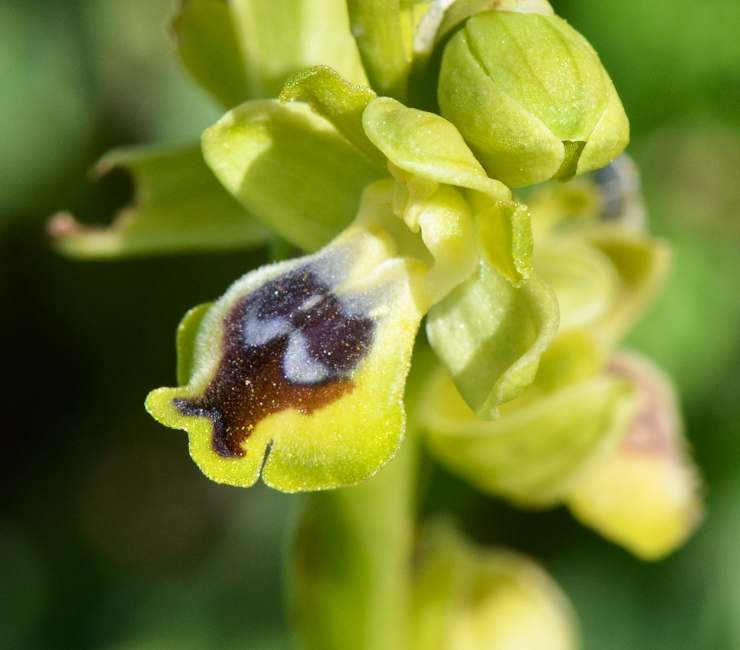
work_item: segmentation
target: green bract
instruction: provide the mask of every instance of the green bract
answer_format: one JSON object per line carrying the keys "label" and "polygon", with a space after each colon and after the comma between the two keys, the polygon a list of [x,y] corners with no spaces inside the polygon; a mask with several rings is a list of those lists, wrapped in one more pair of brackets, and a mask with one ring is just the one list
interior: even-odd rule
{"label": "green bract", "polygon": [[439,80],[438,97],[441,113],[455,124],[490,175],[513,187],[541,182],[551,178],[568,179],[606,165],[624,150],[629,138],[628,121],[612,83],[593,49],[585,39],[557,16],[538,13],[522,13],[521,10],[485,11],[469,17],[445,46]]}

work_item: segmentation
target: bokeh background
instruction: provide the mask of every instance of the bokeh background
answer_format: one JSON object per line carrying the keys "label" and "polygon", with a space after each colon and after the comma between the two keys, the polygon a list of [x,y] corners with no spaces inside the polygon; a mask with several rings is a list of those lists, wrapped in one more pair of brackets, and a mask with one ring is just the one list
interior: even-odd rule
{"label": "bokeh background", "polygon": [[[220,114],[181,72],[166,30],[174,4],[169,0],[0,0],[0,598],[0,648],[11,650],[231,650],[282,650],[292,647],[282,604],[281,554],[287,529],[301,500],[260,487],[244,490],[211,484],[188,459],[185,434],[159,427],[142,409],[147,390],[174,382],[176,325],[187,308],[217,296],[241,273],[268,260],[264,251],[108,262],[73,262],[54,254],[44,236],[44,222],[51,213],[67,208],[86,222],[105,222],[131,198],[131,187],[123,173],[93,183],[87,171],[109,147],[135,143],[194,141]],[[556,10],[589,38],[615,81],[632,123],[631,155],[640,163],[654,231],[672,241],[676,254],[674,272],[667,290],[628,342],[657,360],[675,379],[682,397],[688,434],[707,484],[708,519],[688,544],[665,561],[647,565],[580,526],[563,510],[527,515],[479,495],[443,471],[434,469],[423,509],[453,512],[480,542],[509,544],[540,558],[574,602],[582,624],[585,650],[714,650],[740,648],[740,37],[740,4],[735,0],[552,0]]]}

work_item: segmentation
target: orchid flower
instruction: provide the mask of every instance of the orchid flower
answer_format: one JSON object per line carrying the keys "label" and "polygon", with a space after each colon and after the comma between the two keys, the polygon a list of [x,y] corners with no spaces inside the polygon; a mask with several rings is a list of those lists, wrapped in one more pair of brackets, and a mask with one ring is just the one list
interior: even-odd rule
{"label": "orchid flower", "polygon": [[[179,150],[117,151],[106,156],[98,169],[125,166],[134,174],[137,200],[105,230],[84,227],[64,213],[49,226],[59,249],[76,257],[106,257],[272,245],[277,261],[239,277],[218,300],[190,309],[178,327],[178,386],[151,391],[145,406],[159,423],[188,432],[190,455],[213,481],[247,487],[259,480],[284,492],[314,491],[296,529],[291,557],[295,618],[306,647],[324,650],[508,647],[508,638],[527,638],[527,648],[568,650],[577,644],[572,615],[560,592],[532,562],[508,551],[478,551],[445,524],[434,524],[423,536],[421,560],[412,571],[414,444],[400,448],[405,435],[424,443],[437,461],[485,492],[533,509],[566,504],[579,519],[647,560],[664,555],[685,540],[701,518],[700,481],[689,457],[670,383],[650,363],[618,346],[653,298],[669,269],[669,248],[648,233],[634,166],[621,154],[629,139],[629,124],[611,80],[590,44],[541,0],[436,0],[430,4],[389,0],[183,0],[174,24],[180,57],[191,74],[227,112],[194,146]],[[428,345],[437,356],[410,401],[405,394],[414,350]]]}

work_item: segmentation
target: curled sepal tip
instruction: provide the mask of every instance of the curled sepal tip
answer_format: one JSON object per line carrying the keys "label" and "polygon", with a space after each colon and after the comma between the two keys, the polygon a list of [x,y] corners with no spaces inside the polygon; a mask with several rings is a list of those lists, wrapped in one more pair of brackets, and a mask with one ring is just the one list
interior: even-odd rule
{"label": "curled sepal tip", "polygon": [[[181,328],[180,342],[194,341],[192,357],[180,355],[191,368],[189,382],[184,387],[155,389],[147,398],[147,410],[163,424],[188,431],[191,455],[206,475],[218,482],[241,486],[253,485],[261,473],[267,485],[288,492],[325,489],[357,483],[372,475],[393,456],[403,436],[405,420],[402,398],[414,337],[426,305],[420,304],[414,288],[423,269],[420,264],[392,257],[392,247],[383,235],[355,227],[318,254],[256,270],[237,281],[206,313],[192,312]],[[197,332],[193,338],[191,324],[198,319]]]}

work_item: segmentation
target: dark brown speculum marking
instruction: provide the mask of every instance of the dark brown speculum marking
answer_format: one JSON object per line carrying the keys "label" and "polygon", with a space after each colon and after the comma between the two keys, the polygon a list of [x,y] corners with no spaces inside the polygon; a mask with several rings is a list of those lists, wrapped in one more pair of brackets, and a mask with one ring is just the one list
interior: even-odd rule
{"label": "dark brown speculum marking", "polygon": [[269,415],[291,408],[308,414],[329,404],[355,388],[350,374],[369,353],[376,325],[372,318],[350,312],[340,298],[306,265],[266,283],[237,302],[225,319],[225,334],[221,345],[222,357],[215,375],[202,396],[188,399],[175,399],[174,403],[183,415],[209,417],[213,428],[212,449],[223,458],[244,457],[242,445],[260,421]]}

